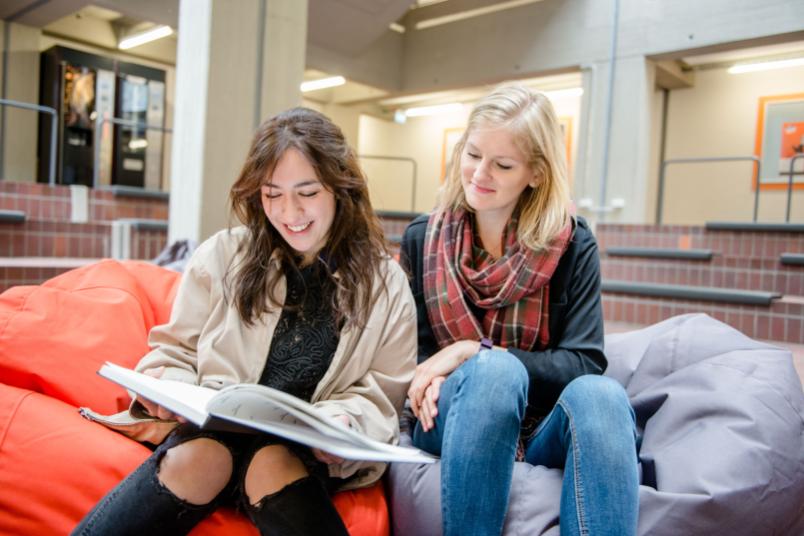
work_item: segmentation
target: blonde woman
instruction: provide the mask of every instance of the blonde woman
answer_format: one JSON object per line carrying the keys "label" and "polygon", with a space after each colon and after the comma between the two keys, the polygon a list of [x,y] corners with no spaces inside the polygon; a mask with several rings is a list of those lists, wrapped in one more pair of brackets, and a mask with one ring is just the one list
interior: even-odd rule
{"label": "blonde woman", "polygon": [[494,90],[473,108],[466,131],[456,145],[440,203],[432,214],[413,221],[403,236],[402,257],[412,275],[411,284],[418,310],[419,364],[408,393],[417,422],[413,435],[415,446],[441,456],[443,534],[448,535],[494,535],[502,532],[515,460],[564,469],[560,516],[561,534],[635,534],[638,510],[638,482],[634,414],[622,386],[602,375],[607,363],[604,353],[598,248],[585,221],[572,215],[562,138],[554,109],[546,96],[512,84]]}

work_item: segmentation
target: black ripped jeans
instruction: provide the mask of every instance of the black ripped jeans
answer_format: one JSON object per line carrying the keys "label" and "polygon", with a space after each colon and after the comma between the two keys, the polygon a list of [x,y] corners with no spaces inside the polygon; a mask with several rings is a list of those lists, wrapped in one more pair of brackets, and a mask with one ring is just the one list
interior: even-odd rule
{"label": "black ripped jeans", "polygon": [[[204,431],[190,423],[177,426],[148,459],[114,488],[90,511],[73,531],[72,535],[168,535],[187,534],[201,521],[221,506],[233,506],[248,516],[263,534],[275,534],[292,536],[343,535],[348,534],[329,496],[342,481],[328,477],[327,466],[316,459],[308,448],[267,434],[247,434]],[[191,504],[177,497],[158,480],[160,462],[168,450],[185,442],[199,438],[211,438],[226,446],[232,455],[233,463],[232,475],[224,489],[209,503],[202,505]],[[307,476],[262,499],[255,505],[251,504],[244,490],[244,481],[247,469],[257,451],[272,444],[282,444],[301,460],[309,472]]]}

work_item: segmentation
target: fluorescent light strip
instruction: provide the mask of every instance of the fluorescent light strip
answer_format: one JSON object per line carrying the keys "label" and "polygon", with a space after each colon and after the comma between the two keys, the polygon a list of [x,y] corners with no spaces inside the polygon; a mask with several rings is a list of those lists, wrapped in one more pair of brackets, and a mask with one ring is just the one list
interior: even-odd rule
{"label": "fluorescent light strip", "polygon": [[389,27],[391,30],[401,34],[404,34],[406,30],[404,26],[398,23],[394,22],[389,25]]}
{"label": "fluorescent light strip", "polygon": [[345,78],[342,76],[331,77],[303,82],[300,86],[301,92],[307,92],[339,86],[345,84]]}
{"label": "fluorescent light strip", "polygon": [[459,111],[463,109],[463,105],[459,103],[450,103],[446,104],[409,108],[404,111],[406,117],[417,117],[454,112]]}
{"label": "fluorescent light strip", "polygon": [[415,8],[419,8],[429,6],[435,4],[441,3],[446,1],[448,0],[417,0],[416,5],[412,7]]}
{"label": "fluorescent light strip", "polygon": [[795,58],[773,61],[758,62],[752,63],[737,64],[728,69],[729,74],[738,74],[793,67],[800,66],[804,66],[804,57]]}
{"label": "fluorescent light strip", "polygon": [[146,148],[148,145],[147,139],[139,139],[133,139],[129,141],[128,146],[130,150],[134,150]]}
{"label": "fluorescent light strip", "polygon": [[171,35],[174,31],[168,26],[158,26],[145,32],[128,37],[120,41],[118,48],[122,50],[127,50],[158,39]]}
{"label": "fluorescent light strip", "polygon": [[517,7],[543,1],[541,0],[511,0],[492,5],[434,18],[421,21],[415,24],[415,29],[419,30],[459,21]]}

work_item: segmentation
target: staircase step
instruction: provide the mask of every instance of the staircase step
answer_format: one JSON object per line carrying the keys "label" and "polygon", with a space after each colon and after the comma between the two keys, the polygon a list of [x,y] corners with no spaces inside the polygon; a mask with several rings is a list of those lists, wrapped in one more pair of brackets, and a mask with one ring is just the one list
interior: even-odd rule
{"label": "staircase step", "polygon": [[722,221],[714,221],[710,222],[706,222],[705,227],[707,230],[728,231],[758,232],[804,233],[804,224],[800,223],[784,223],[762,222],[744,222]]}
{"label": "staircase step", "polygon": [[676,259],[689,260],[711,260],[714,252],[710,249],[689,249],[667,248],[629,247],[610,247],[604,252],[610,256],[616,256],[646,258]]}
{"label": "staircase step", "polygon": [[782,253],[780,257],[780,262],[785,265],[804,266],[804,254],[788,253]]}
{"label": "staircase step", "polygon": [[773,300],[781,298],[782,294],[775,292],[755,291],[709,287],[703,287],[683,285],[673,285],[615,280],[603,280],[600,289],[604,292],[654,297],[661,297],[701,301],[705,301],[751,305],[762,305],[769,306]]}
{"label": "staircase step", "polygon": [[16,210],[8,210],[4,209],[0,211],[0,222],[5,223],[24,223],[26,220],[26,213],[22,211]]}

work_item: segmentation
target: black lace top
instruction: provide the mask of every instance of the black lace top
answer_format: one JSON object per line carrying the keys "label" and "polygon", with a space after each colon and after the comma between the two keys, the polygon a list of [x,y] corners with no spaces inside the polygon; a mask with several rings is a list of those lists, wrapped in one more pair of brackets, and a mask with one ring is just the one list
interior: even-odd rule
{"label": "black lace top", "polygon": [[327,370],[337,347],[340,335],[331,304],[331,299],[335,285],[325,273],[325,269],[316,262],[296,272],[292,269],[287,270],[287,284],[286,305],[293,306],[283,309],[273,336],[266,364],[259,383],[284,391],[309,402],[317,385]]}

